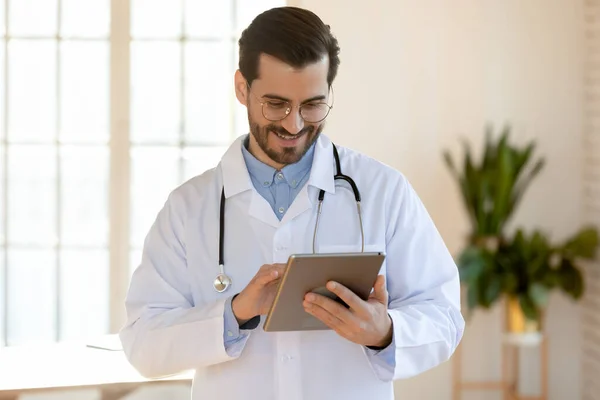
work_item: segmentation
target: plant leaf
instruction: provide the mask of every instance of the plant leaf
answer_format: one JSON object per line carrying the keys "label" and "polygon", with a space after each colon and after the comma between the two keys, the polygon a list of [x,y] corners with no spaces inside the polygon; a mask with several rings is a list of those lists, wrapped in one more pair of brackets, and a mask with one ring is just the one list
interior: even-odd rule
{"label": "plant leaf", "polygon": [[599,240],[597,230],[591,227],[588,227],[583,229],[566,242],[562,249],[567,257],[580,257],[590,259],[595,256]]}
{"label": "plant leaf", "polygon": [[584,284],[583,277],[580,271],[567,259],[563,259],[563,261],[558,271],[559,275],[559,284],[565,293],[569,295],[576,300],[580,299],[583,294],[584,290]]}
{"label": "plant leaf", "polygon": [[487,260],[482,250],[474,246],[470,246],[463,251],[458,260],[457,263],[459,269],[459,273],[461,281],[470,283],[478,279],[484,272],[486,268]]}
{"label": "plant leaf", "polygon": [[444,150],[443,154],[443,158],[445,162],[445,163],[452,174],[456,179],[459,179],[459,173],[457,169],[449,152]]}
{"label": "plant leaf", "polygon": [[509,215],[512,215],[513,211],[517,208],[526,191],[529,187],[533,179],[540,173],[543,168],[545,164],[545,160],[540,158],[535,164],[531,170],[518,181],[515,185],[510,203],[509,211]]}
{"label": "plant leaf", "polygon": [[528,294],[524,294],[519,297],[519,302],[522,310],[526,318],[532,320],[538,320],[539,316],[539,312],[535,305],[535,304]]}
{"label": "plant leaf", "polygon": [[490,306],[498,300],[501,294],[502,285],[501,284],[501,280],[496,277],[490,277],[485,289],[485,300],[487,305]]}
{"label": "plant leaf", "polygon": [[467,291],[467,300],[468,310],[472,310],[476,308],[479,302],[478,294],[479,290],[479,288],[477,282],[478,281],[474,281],[468,286]]}
{"label": "plant leaf", "polygon": [[539,283],[533,283],[529,288],[528,292],[529,296],[536,308],[540,309],[545,308],[548,302],[549,296],[549,292],[548,288],[543,285]]}

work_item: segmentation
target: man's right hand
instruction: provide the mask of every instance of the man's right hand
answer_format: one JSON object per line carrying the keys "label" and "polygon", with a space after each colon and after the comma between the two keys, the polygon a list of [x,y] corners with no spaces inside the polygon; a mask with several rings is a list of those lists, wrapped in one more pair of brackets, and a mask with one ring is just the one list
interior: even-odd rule
{"label": "man's right hand", "polygon": [[232,303],[232,310],[240,326],[247,321],[259,315],[266,315],[272,304],[276,293],[276,289],[285,269],[286,264],[268,264],[261,267],[257,273],[244,289],[234,299]]}

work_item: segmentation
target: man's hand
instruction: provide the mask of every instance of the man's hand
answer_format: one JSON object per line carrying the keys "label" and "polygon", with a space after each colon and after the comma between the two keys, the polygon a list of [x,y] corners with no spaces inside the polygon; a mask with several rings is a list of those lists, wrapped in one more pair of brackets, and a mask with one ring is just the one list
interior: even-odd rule
{"label": "man's hand", "polygon": [[307,293],[303,304],[306,311],[320,320],[335,331],[341,336],[355,343],[366,346],[383,348],[388,346],[392,340],[393,328],[391,319],[387,313],[388,295],[385,285],[385,279],[383,275],[379,275],[374,286],[374,290],[366,301],[364,301],[347,288],[336,282],[328,282],[326,287],[347,304],[349,308],[327,297],[313,293]]}
{"label": "man's hand", "polygon": [[277,286],[284,272],[285,264],[273,264],[271,265],[263,265],[245,288],[234,299],[232,303],[232,310],[237,320],[240,325],[256,316],[267,314],[273,302],[275,295]]}

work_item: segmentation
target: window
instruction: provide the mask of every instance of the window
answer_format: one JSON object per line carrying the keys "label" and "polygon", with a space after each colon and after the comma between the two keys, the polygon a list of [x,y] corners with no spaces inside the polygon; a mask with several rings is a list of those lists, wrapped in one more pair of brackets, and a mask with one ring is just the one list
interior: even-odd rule
{"label": "window", "polygon": [[216,164],[227,147],[235,137],[248,131],[245,109],[237,103],[233,90],[233,76],[237,63],[237,40],[243,28],[261,11],[285,3],[281,0],[37,0],[0,0],[0,346],[85,338],[115,331],[123,321],[122,303],[130,276],[139,261],[142,243],[151,224],[172,188]]}

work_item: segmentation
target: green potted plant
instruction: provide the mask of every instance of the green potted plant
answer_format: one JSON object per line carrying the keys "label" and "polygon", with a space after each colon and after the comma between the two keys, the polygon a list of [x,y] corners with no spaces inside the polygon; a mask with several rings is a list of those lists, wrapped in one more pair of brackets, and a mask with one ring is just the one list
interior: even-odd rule
{"label": "green potted plant", "polygon": [[528,235],[520,228],[513,235],[507,236],[506,227],[531,183],[543,168],[545,161],[542,157],[534,159],[535,142],[530,142],[521,147],[509,143],[510,127],[505,127],[495,140],[492,130],[489,126],[486,130],[483,153],[479,162],[475,158],[468,143],[463,141],[465,153],[462,163],[455,163],[448,151],[443,152],[445,162],[458,185],[470,223],[470,233],[465,247],[456,259],[462,282],[466,286],[468,311],[472,311],[475,307],[489,308],[503,297],[507,299],[507,331],[541,330],[541,320],[550,289],[561,289],[575,299],[580,299],[584,289],[583,279],[579,262],[594,257],[599,235],[594,228],[586,227],[561,244],[552,244],[548,236],[538,230]]}
{"label": "green potted plant", "polygon": [[545,310],[550,290],[558,290],[575,300],[581,299],[585,288],[581,262],[595,258],[599,240],[597,230],[592,227],[585,227],[559,244],[553,244],[546,233],[536,229],[530,234],[519,228],[512,236],[501,241],[497,249],[490,249],[473,245],[467,246],[458,259],[461,281],[467,285],[467,309],[472,312],[476,307],[489,308],[504,296],[507,300],[506,329],[512,333],[522,333],[542,330],[543,310]]}
{"label": "green potted plant", "polygon": [[488,126],[485,133],[485,140],[483,152],[480,162],[476,162],[469,144],[466,140],[462,141],[465,152],[461,171],[448,151],[443,152],[445,162],[457,183],[460,189],[462,198],[471,226],[471,232],[470,243],[485,244],[489,239],[494,243],[501,239],[506,225],[513,215],[533,179],[543,168],[545,161],[542,157],[533,161],[533,153],[535,149],[535,143],[531,142],[520,148],[509,143],[510,127],[505,127],[498,138],[494,140],[492,127]]}

